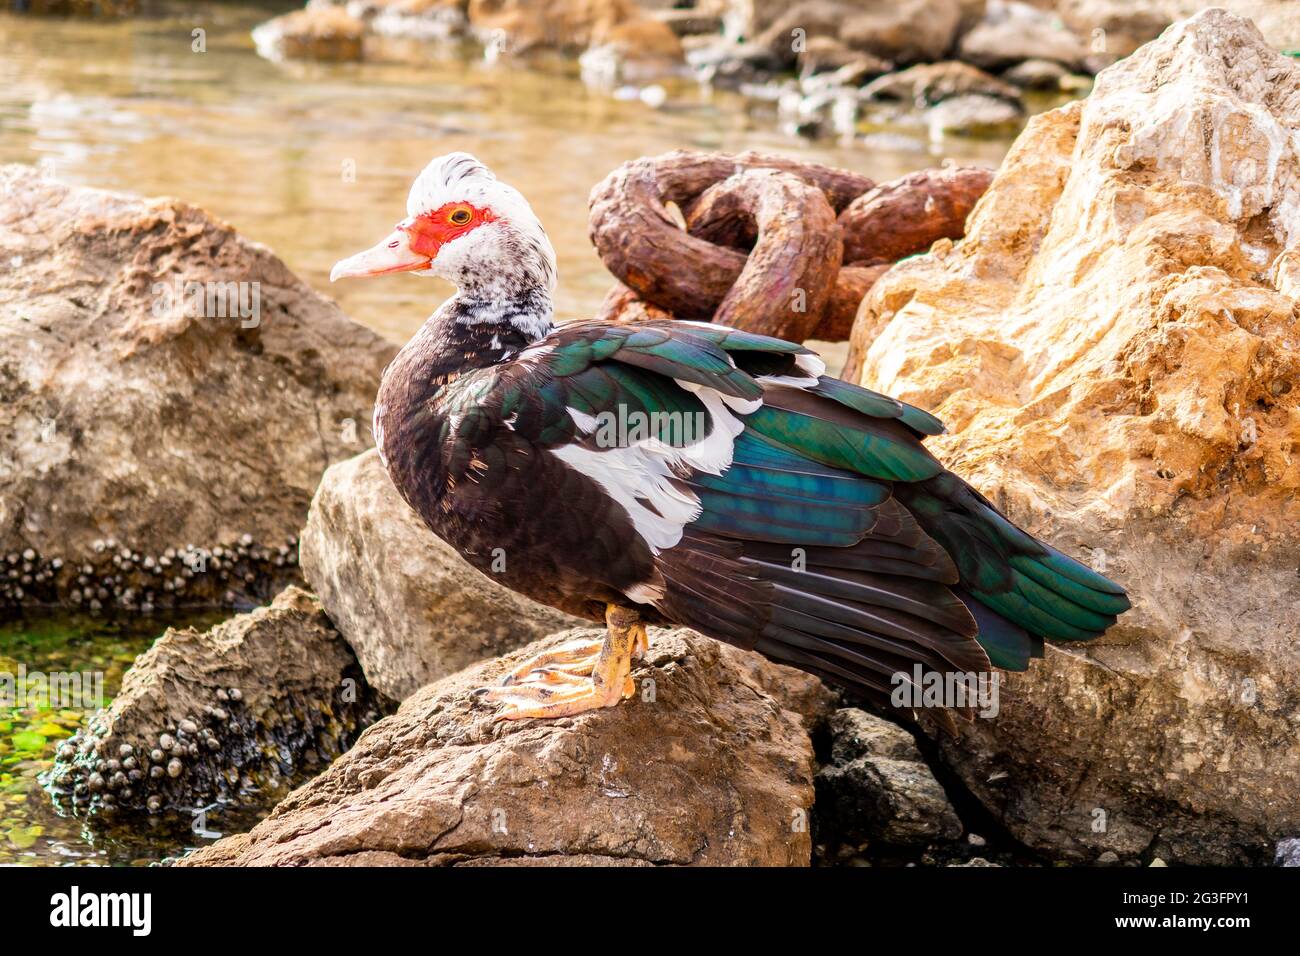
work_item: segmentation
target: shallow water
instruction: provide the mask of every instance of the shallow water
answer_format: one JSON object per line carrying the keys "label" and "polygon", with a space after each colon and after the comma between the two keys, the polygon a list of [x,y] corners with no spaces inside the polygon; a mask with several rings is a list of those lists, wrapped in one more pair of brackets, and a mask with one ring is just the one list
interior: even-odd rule
{"label": "shallow water", "polygon": [[[590,316],[612,283],[587,241],[586,199],[593,185],[623,161],[676,148],[780,151],[889,179],[949,158],[995,166],[1005,152],[1006,142],[955,138],[935,148],[920,129],[879,135],[871,145],[813,144],[781,133],[771,107],[750,105],[734,94],[705,94],[692,82],[673,87],[667,105],[659,110],[584,88],[573,63],[550,62],[538,68],[486,65],[468,48],[446,48],[419,64],[275,64],[257,57],[248,34],[253,25],[293,5],[159,4],[132,21],[107,23],[0,16],[0,162],[47,163],[63,181],[152,195],[167,194],[201,205],[275,251],[315,288],[334,297],[350,315],[398,340],[407,337],[450,290],[439,281],[405,276],[330,286],[327,276],[332,263],[375,242],[403,217],[408,184],[431,157],[455,149],[470,149],[528,197],[553,238],[560,260],[559,317]],[[191,52],[192,30],[205,29],[207,53]],[[344,169],[355,169],[355,182],[345,182]]]}
{"label": "shallow water", "polygon": [[[45,165],[61,181],[149,195],[171,195],[204,207],[278,253],[294,271],[360,321],[397,340],[405,339],[451,290],[442,283],[408,276],[330,286],[326,277],[333,262],[373,243],[403,217],[406,192],[414,175],[434,154],[470,149],[529,198],[558,248],[561,278],[557,304],[560,319],[591,315],[613,282],[587,241],[586,199],[592,186],[623,161],[676,148],[777,151],[857,170],[881,181],[949,159],[996,166],[1008,143],[958,138],[932,145],[921,128],[883,131],[868,144],[816,144],[781,134],[773,109],[685,83],[670,87],[668,104],[660,110],[584,88],[573,63],[488,67],[473,49],[443,47],[436,58],[392,64],[273,64],[256,56],[248,32],[256,23],[301,4],[152,3],[135,19],[113,23],[27,18],[0,12],[0,161]],[[94,835],[55,813],[35,780],[59,745],[89,714],[84,709],[31,706],[0,708],[0,863],[118,864],[154,862],[196,843],[184,821],[153,821],[126,832]],[[95,670],[105,674],[105,694],[115,694],[124,670],[165,628],[160,618],[125,620],[38,617],[0,628],[0,670]],[[243,829],[249,821],[215,819],[210,829]],[[192,51],[195,29],[205,30],[206,52]]]}
{"label": "shallow water", "polygon": [[[0,625],[0,865],[66,865],[145,864],[155,862],[203,841],[191,833],[191,820],[161,816],[119,831],[89,832],[75,819],[59,815],[39,785],[38,775],[49,767],[58,748],[94,713],[96,699],[107,706],[119,690],[125,670],[171,623],[207,627],[226,616],[218,611],[177,619],[158,616],[99,618],[82,615],[32,613],[23,619]],[[209,831],[218,828],[220,814],[214,813],[205,822]],[[74,683],[61,675],[79,675]]]}

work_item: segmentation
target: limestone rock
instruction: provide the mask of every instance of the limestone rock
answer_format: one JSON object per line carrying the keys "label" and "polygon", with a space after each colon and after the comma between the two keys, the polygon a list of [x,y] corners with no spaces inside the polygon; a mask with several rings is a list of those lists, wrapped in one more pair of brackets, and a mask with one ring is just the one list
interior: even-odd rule
{"label": "limestone rock", "polygon": [[1126,56],[1143,43],[1155,38],[1173,21],[1189,17],[1209,7],[1219,7],[1254,23],[1271,46],[1278,50],[1293,50],[1300,47],[1300,6],[1292,0],[1058,0],[1057,9],[1063,22],[1090,45],[1095,52],[1115,58]]}
{"label": "limestone rock", "polygon": [[136,608],[172,603],[227,602],[246,592],[258,600],[294,570],[292,549],[319,477],[329,465],[371,445],[368,423],[379,376],[396,347],[356,323],[291,273],[270,251],[193,206],[62,185],[28,166],[0,168],[0,260],[10,266],[0,273],[0,553],[16,556],[0,580],[0,604],[40,600]]}
{"label": "limestone rock", "polygon": [[328,469],[312,502],[301,544],[302,570],[335,625],[353,647],[370,684],[387,697],[399,701],[431,681],[579,622],[559,611],[539,605],[495,583],[462,560],[453,549],[430,532],[395,489],[373,450]]}
{"label": "limestone rock", "polygon": [[1108,849],[1129,857],[1155,846],[1166,861],[1209,863],[1268,859],[1273,841],[1300,831],[1294,782],[1300,775],[1300,644],[1300,580],[1295,529],[1300,526],[1300,327],[1295,302],[1300,280],[1299,64],[1274,52],[1250,23],[1212,9],[1169,29],[1156,41],[1101,73],[1090,98],[1032,119],[968,221],[965,238],[893,267],[874,287],[860,310],[847,377],[936,412],[950,429],[930,447],[1028,530],[1113,576],[1127,588],[1135,606],[1106,637],[1090,644],[1054,647],[1026,673],[1007,675],[998,719],[971,723],[941,749],[966,782],[1020,839],[1047,852],[1087,860]]}
{"label": "limestone rock", "polygon": [[807,821],[813,798],[811,743],[798,717],[767,696],[750,672],[773,665],[690,632],[652,630],[649,656],[633,670],[639,694],[618,706],[556,721],[493,721],[493,708],[479,703],[472,690],[498,680],[507,668],[539,650],[575,636],[571,631],[430,685],[408,699],[396,714],[377,723],[326,772],[292,794],[250,833],[222,840],[186,858],[184,865],[591,865],[595,864],[808,865],[811,848]]}
{"label": "limestone rock", "polygon": [[815,810],[819,840],[831,840],[841,844],[882,843],[895,846],[925,845],[937,840],[953,840],[961,836],[962,826],[945,793],[921,755],[912,736],[898,726],[859,709],[849,708],[836,711],[829,722],[832,739],[831,763],[817,771]]}
{"label": "limestone rock", "polygon": [[57,801],[76,813],[119,820],[129,813],[181,811],[184,825],[190,824],[188,812],[214,803],[266,805],[290,785],[339,756],[379,714],[353,654],[310,594],[291,586],[266,607],[233,618],[207,631],[170,629],[128,669],[119,696],[62,746],[45,782]]}

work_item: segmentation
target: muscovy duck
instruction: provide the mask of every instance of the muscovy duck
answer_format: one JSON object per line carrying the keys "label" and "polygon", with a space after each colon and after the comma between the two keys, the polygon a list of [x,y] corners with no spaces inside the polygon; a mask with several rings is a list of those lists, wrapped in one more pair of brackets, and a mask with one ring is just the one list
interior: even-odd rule
{"label": "muscovy duck", "polygon": [[532,659],[483,693],[503,718],[553,718],[613,705],[632,695],[631,661],[647,644],[645,624],[677,624],[844,685],[883,705],[916,676],[1026,668],[1046,640],[1085,641],[1103,633],[1129,605],[1122,587],[1020,530],[921,444],[944,426],[924,410],[829,376],[816,354],[800,345],[708,323],[663,320],[625,326],[598,321],[552,322],[555,255],[545,232],[523,196],[466,153],[435,158],[409,191],[407,217],[379,245],[336,264],[330,279],[407,272],[446,278],[459,290],[430,317],[384,372],[374,411],[374,434],[380,457],[400,494],[429,527],[489,578],[545,604],[608,625],[601,642],[572,642]]}

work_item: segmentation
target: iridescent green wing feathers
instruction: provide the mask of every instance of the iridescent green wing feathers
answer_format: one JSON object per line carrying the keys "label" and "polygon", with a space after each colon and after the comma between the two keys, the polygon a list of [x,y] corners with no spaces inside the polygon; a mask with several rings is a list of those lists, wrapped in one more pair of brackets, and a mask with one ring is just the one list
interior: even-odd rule
{"label": "iridescent green wing feathers", "polygon": [[[965,618],[994,663],[1019,669],[1041,651],[1041,639],[1084,640],[1100,635],[1129,604],[1121,587],[1028,535],[942,465],[922,445],[921,438],[943,432],[942,423],[928,413],[891,398],[820,374],[820,363],[802,346],[721,326],[695,323],[658,322],[627,326],[585,321],[562,326],[509,363],[465,377],[448,398],[458,442],[477,448],[493,418],[544,447],[591,441],[593,421],[604,415],[667,422],[666,413],[702,417],[715,428],[696,389],[714,389],[745,428],[733,441],[730,467],[715,475],[701,470],[681,476],[699,500],[700,511],[685,532],[711,535],[759,549],[774,545],[810,548],[827,569],[869,560],[887,579],[843,585],[844,567],[830,574],[839,597],[819,594],[788,597],[806,625],[835,631],[847,619],[862,628],[863,588],[906,590],[900,579],[945,577],[972,615]],[[947,623],[960,632],[959,622],[946,607]]]}

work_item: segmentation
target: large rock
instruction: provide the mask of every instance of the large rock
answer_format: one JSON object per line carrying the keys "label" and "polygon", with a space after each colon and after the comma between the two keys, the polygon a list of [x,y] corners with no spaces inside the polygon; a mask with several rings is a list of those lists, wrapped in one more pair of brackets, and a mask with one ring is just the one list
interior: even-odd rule
{"label": "large rock", "polygon": [[849,48],[898,64],[908,64],[942,59],[953,46],[961,17],[959,0],[805,0],[783,10],[757,37],[756,43],[782,62],[792,62],[809,40],[821,37],[836,38]]}
{"label": "large rock", "polygon": [[266,607],[233,618],[209,630],[169,629],[127,672],[119,695],[61,747],[45,782],[59,803],[76,813],[122,820],[128,813],[181,811],[184,825],[190,825],[189,812],[214,803],[266,806],[344,751],[379,714],[353,654],[310,594],[291,586]]}
{"label": "large rock", "polygon": [[576,636],[569,631],[499,660],[490,661],[425,688],[405,702],[397,714],[378,722],[324,774],[292,794],[250,833],[219,841],[184,860],[185,865],[580,865],[589,864],[807,865],[810,859],[809,814],[813,798],[813,751],[802,719],[765,691],[790,681],[798,688],[811,679],[686,631],[653,631],[648,658],[633,669],[638,695],[616,707],[556,721],[498,722],[472,690],[498,681],[507,668],[543,648]]}
{"label": "large rock", "polygon": [[830,840],[848,846],[879,843],[897,847],[919,846],[960,837],[963,827],[945,792],[922,757],[913,736],[898,726],[854,707],[837,711],[828,723],[833,742],[830,763],[818,770],[815,781],[817,834],[819,842]]}
{"label": "large rock", "polygon": [[261,24],[252,31],[252,38],[259,54],[269,59],[309,59],[344,62],[362,59],[366,29],[365,23],[339,6],[324,4],[313,4],[303,9],[288,13]]}
{"label": "large rock", "polygon": [[1047,852],[1088,860],[1105,851],[1183,862],[1266,860],[1274,839],[1299,833],[1300,721],[1300,582],[1296,536],[1300,521],[1300,330],[1295,303],[1300,287],[1300,158],[1297,148],[1300,65],[1274,52],[1250,23],[1213,9],[1169,29],[1158,40],[1102,73],[1091,97],[1031,120],[967,224],[966,237],[891,269],[866,297],[854,333],[856,356],[845,375],[938,413],[951,429],[931,447],[1029,530],[1109,573],[1128,588],[1135,607],[1100,641],[1052,648],[1025,673],[1008,675],[998,719],[970,723],[941,749],[970,787],[1022,840]]}
{"label": "large rock", "polygon": [[576,54],[596,46],[635,44],[639,53],[647,57],[681,60],[681,42],[668,26],[649,15],[632,0],[469,0],[468,15],[470,26],[474,33],[501,46],[504,52],[523,53],[536,49],[553,49]]}
{"label": "large rock", "polygon": [[1058,0],[1057,8],[1063,22],[1089,43],[1094,53],[1112,57],[1126,56],[1143,43],[1155,38],[1173,21],[1191,16],[1209,7],[1219,7],[1254,22],[1270,45],[1279,50],[1293,50],[1300,46],[1300,5],[1292,0]]}
{"label": "large rock", "polygon": [[295,537],[324,468],[371,445],[368,423],[380,372],[396,349],[353,321],[291,273],[266,247],[244,240],[232,228],[190,205],[65,186],[21,165],[0,168],[0,341],[0,551],[8,565],[0,575],[0,604],[61,600],[136,608],[182,601],[228,601],[245,592],[264,597],[292,568]]}
{"label": "large rock", "polygon": [[896,100],[916,104],[933,105],[953,97],[975,95],[997,98],[1022,106],[1020,91],[1016,87],[977,68],[957,61],[921,64],[898,72],[882,76],[863,87],[862,96],[867,99]]}
{"label": "large rock", "polygon": [[312,502],[300,545],[303,572],[337,627],[355,650],[370,684],[392,700],[401,700],[424,685],[474,663],[581,622],[499,586],[470,565],[425,526],[397,492],[373,449],[332,467],[326,473]]}

